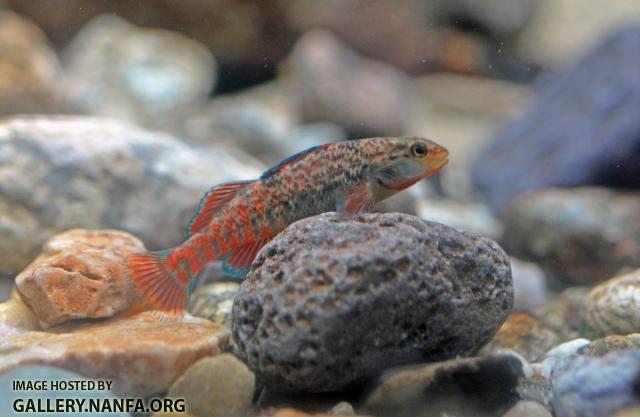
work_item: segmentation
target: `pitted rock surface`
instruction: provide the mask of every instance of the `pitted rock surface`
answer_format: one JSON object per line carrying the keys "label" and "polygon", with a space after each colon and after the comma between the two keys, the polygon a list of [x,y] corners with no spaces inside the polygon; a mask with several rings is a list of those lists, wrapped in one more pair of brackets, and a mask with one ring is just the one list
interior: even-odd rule
{"label": "pitted rock surface", "polygon": [[260,379],[275,390],[319,392],[342,389],[355,382],[377,375],[386,368],[410,363],[441,360],[474,352],[491,339],[511,309],[513,300],[512,281],[508,257],[498,245],[490,240],[404,214],[371,214],[347,218],[335,213],[329,213],[300,221],[290,226],[262,249],[235,299],[232,314],[232,329],[241,354]]}

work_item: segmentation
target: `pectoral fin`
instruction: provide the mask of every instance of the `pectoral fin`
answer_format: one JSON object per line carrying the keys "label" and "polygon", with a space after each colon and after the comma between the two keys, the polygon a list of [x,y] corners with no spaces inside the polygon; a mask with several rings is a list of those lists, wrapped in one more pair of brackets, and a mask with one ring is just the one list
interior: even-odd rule
{"label": "pectoral fin", "polygon": [[375,194],[371,185],[368,181],[364,183],[354,185],[346,189],[344,195],[344,199],[338,206],[338,210],[351,214],[357,214],[367,212],[372,210],[376,202]]}

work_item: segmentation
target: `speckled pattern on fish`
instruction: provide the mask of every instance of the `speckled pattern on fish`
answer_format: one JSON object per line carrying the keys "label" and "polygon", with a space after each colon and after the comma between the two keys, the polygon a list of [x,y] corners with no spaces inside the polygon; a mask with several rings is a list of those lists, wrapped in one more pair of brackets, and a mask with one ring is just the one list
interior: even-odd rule
{"label": "speckled pattern on fish", "polygon": [[245,274],[260,248],[291,223],[304,218],[334,210],[354,214],[369,211],[378,202],[412,185],[437,171],[447,163],[448,153],[444,148],[426,139],[418,137],[385,137],[363,139],[317,146],[293,155],[266,171],[256,180],[225,183],[213,188],[204,196],[186,230],[187,240],[176,248],[157,252],[132,255],[127,261],[128,273],[138,291],[158,309],[180,314],[185,309],[194,281],[193,277],[212,259],[222,257],[228,274],[241,276]]}

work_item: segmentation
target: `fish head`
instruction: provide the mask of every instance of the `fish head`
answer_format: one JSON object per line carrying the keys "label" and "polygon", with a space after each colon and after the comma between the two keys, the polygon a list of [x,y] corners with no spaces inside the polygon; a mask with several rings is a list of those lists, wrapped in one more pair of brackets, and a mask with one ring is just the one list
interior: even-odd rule
{"label": "fish head", "polygon": [[[374,162],[372,173],[374,184],[384,192],[390,194],[400,191],[437,172],[447,164],[449,153],[445,148],[428,139],[417,137],[407,137],[405,138],[385,138],[388,142],[386,148],[386,152]],[[377,155],[382,154],[378,151]]]}

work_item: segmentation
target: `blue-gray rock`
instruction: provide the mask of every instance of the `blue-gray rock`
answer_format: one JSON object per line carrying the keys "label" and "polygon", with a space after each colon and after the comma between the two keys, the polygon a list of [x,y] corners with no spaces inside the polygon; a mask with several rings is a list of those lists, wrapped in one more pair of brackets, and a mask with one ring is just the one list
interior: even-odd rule
{"label": "blue-gray rock", "polygon": [[524,191],[552,186],[573,186],[601,184],[640,188],[640,166],[637,162],[640,148],[640,120],[637,116],[637,109],[640,105],[640,77],[636,74],[640,62],[640,28],[633,28],[622,31],[599,46],[583,59],[539,85],[537,97],[529,111],[519,119],[506,126],[491,146],[478,157],[474,170],[475,183],[496,210],[502,212],[513,198]]}
{"label": "blue-gray rock", "polygon": [[318,392],[342,389],[353,383],[375,376],[389,367],[427,361],[436,361],[474,353],[494,335],[512,307],[513,293],[509,259],[502,249],[493,241],[404,214],[371,214],[348,218],[334,212],[299,221],[290,226],[262,249],[235,299],[232,314],[232,329],[241,354],[260,380],[273,390]]}
{"label": "blue-gray rock", "polygon": [[552,377],[553,387],[553,405],[556,417],[606,417],[611,415],[616,411],[629,406],[640,404],[640,396],[638,392],[640,369],[640,351],[625,351],[623,352],[613,352],[601,358],[582,356],[576,356],[555,369]]}
{"label": "blue-gray rock", "polygon": [[130,122],[147,123],[152,120],[169,114],[181,105],[206,98],[215,85],[216,65],[214,58],[205,46],[179,33],[165,30],[140,28],[115,15],[102,15],[88,22],[77,35],[65,52],[65,77],[60,91],[72,101],[92,114],[120,118]]}

